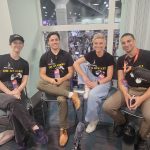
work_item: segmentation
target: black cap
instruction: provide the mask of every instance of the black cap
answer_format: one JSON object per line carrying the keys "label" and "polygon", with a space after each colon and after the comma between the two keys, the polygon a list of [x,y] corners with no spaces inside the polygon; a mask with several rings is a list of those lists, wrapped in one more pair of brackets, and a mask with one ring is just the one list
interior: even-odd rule
{"label": "black cap", "polygon": [[9,42],[10,45],[13,41],[18,40],[22,41],[24,44],[24,38],[21,36],[17,34],[12,34],[14,35],[10,35]]}

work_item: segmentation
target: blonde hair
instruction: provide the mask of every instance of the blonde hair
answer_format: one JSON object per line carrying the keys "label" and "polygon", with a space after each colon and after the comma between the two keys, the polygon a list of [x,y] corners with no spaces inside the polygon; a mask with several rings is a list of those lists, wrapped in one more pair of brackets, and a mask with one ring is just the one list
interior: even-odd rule
{"label": "blonde hair", "polygon": [[100,33],[96,33],[93,37],[92,39],[92,43],[97,39],[102,39],[106,41],[106,39],[104,35],[105,34]]}

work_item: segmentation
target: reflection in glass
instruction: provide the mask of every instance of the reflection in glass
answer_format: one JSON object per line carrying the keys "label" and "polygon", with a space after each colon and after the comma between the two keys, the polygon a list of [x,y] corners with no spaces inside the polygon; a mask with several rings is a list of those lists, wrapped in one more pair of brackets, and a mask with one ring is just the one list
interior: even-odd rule
{"label": "reflection in glass", "polygon": [[107,30],[91,30],[89,31],[69,31],[68,34],[68,39],[69,39],[68,41],[69,51],[75,61],[78,57],[79,57],[86,54],[87,53],[93,50],[92,47],[92,38],[94,34],[99,32],[103,33],[106,37],[107,40]]}
{"label": "reflection in glass", "polygon": [[113,56],[114,56],[118,55],[116,54],[119,46],[119,41],[120,31],[121,30],[117,29],[115,30],[114,31],[113,44],[113,53],[112,51]]}
{"label": "reflection in glass", "polygon": [[109,4],[109,0],[68,0],[68,4],[67,2],[65,5],[64,0],[40,0],[41,4],[42,23],[44,26],[59,25],[64,24],[60,21],[60,17],[62,21],[66,19],[67,17],[67,22],[64,23],[68,24],[88,24],[99,23],[97,24],[104,23],[108,23],[108,18]]}
{"label": "reflection in glass", "polygon": [[[104,34],[107,40],[108,33],[107,30],[91,30],[87,31],[88,30],[84,31],[75,31],[59,32],[62,41],[62,34],[63,36],[65,32],[68,37],[65,39],[69,39],[65,42],[67,42],[69,51],[71,55],[72,55],[74,59],[76,59],[81,55],[83,55],[91,51],[92,49],[92,45],[91,41],[94,34],[100,32]],[[117,29],[115,31],[114,29],[113,46],[112,53],[115,57],[119,44],[119,39],[120,31],[121,30]],[[45,43],[45,47],[46,51],[49,50],[49,46],[47,44],[47,40],[46,42],[47,36],[49,32],[43,32],[44,39]],[[107,47],[106,48],[107,50]]]}
{"label": "reflection in glass", "polygon": [[114,22],[116,23],[120,23],[121,19],[121,8],[122,4],[121,6],[121,0],[116,0],[115,3],[115,18]]}
{"label": "reflection in glass", "polygon": [[[68,38],[67,37],[68,41],[67,42],[69,51],[71,55],[72,55],[75,60],[82,55],[83,55],[91,51],[92,49],[92,38],[94,34],[100,32],[104,34],[106,38],[107,41],[107,32],[108,34],[107,30],[91,30],[89,31],[69,31],[67,32]],[[49,50],[49,46],[47,44],[47,40],[46,42],[47,36],[49,32],[43,32],[44,37],[45,45],[46,50]],[[60,31],[59,34],[60,32],[60,36],[62,35]],[[64,31],[63,32],[64,34]],[[62,37],[61,38],[62,40]],[[106,48],[107,50],[107,47]]]}

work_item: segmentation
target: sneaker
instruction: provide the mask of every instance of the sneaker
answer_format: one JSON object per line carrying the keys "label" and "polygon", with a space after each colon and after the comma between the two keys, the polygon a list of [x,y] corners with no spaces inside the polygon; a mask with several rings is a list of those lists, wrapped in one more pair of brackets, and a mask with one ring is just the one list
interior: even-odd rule
{"label": "sneaker", "polygon": [[93,121],[89,123],[86,129],[87,134],[88,133],[92,133],[91,132],[95,131],[97,125],[99,121],[100,120],[95,120],[97,121]]}
{"label": "sneaker", "polygon": [[91,88],[88,88],[85,84],[85,91],[83,97],[85,99],[87,99],[89,95],[90,89]]}
{"label": "sneaker", "polygon": [[77,111],[79,109],[81,104],[80,105],[80,100],[78,94],[79,93],[73,92],[73,94],[71,98],[74,105]]}
{"label": "sneaker", "polygon": [[61,147],[65,146],[68,140],[68,136],[67,131],[66,129],[60,129],[60,133],[59,144]]}
{"label": "sneaker", "polygon": [[41,127],[33,132],[35,132],[34,136],[35,134],[35,138],[36,144],[47,144],[48,142],[48,137],[45,133],[42,127]]}

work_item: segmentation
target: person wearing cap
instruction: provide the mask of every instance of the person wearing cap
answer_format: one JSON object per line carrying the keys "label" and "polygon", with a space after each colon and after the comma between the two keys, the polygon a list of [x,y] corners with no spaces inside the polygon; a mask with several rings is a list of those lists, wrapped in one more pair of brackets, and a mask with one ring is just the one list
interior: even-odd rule
{"label": "person wearing cap", "polygon": [[[99,107],[102,102],[102,101],[108,94],[109,90],[111,86],[111,82],[113,74],[113,72],[114,60],[112,55],[105,51],[106,44],[106,40],[104,35],[101,33],[96,33],[93,37],[92,41],[93,47],[93,51],[90,52],[86,54],[82,57],[75,61],[74,64],[75,69],[80,76],[81,76],[79,83],[81,84],[85,84],[85,92],[89,91],[86,97],[87,99],[87,111],[85,117],[85,121],[89,123],[86,129],[86,132],[89,133],[93,132],[95,130],[99,120],[98,111],[99,113]],[[84,62],[88,62],[88,66],[84,64],[86,63]]]}
{"label": "person wearing cap", "polygon": [[50,32],[47,37],[47,42],[50,47],[48,51],[44,53],[41,57],[39,67],[40,65],[40,75],[41,79],[38,84],[37,88],[40,90],[45,92],[50,95],[56,95],[59,106],[60,129],[59,145],[64,147],[68,140],[67,127],[67,117],[68,110],[67,99],[68,96],[75,106],[76,109],[79,109],[80,105],[80,100],[77,93],[73,92],[70,92],[69,87],[70,89],[70,79],[72,78],[73,74],[73,60],[69,53],[65,51],[60,48],[60,35],[56,32]]}
{"label": "person wearing cap", "polygon": [[42,127],[37,125],[37,124],[29,114],[25,108],[23,104],[23,98],[22,100],[23,92],[23,91],[27,83],[28,78],[29,74],[29,65],[27,61],[20,57],[20,54],[22,49],[24,45],[24,41],[23,37],[17,34],[12,34],[9,39],[10,49],[10,53],[8,54],[0,55],[0,109],[7,111],[9,111],[8,118],[9,116],[9,121],[11,125],[13,130],[14,130],[16,143],[18,144],[18,149],[26,149],[25,141],[25,137],[26,137],[28,131],[33,133],[35,137],[37,143],[44,144],[48,143],[48,138],[44,131]]}

